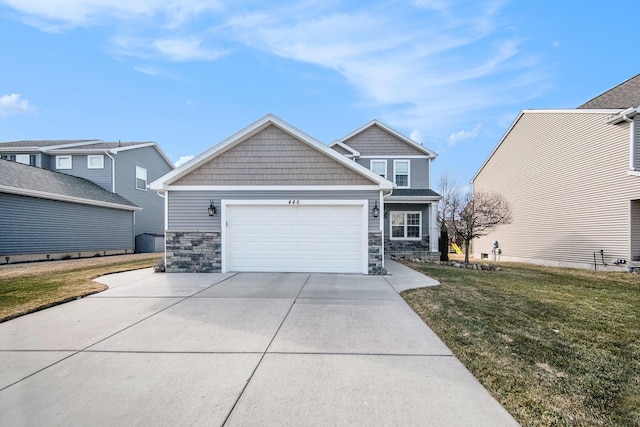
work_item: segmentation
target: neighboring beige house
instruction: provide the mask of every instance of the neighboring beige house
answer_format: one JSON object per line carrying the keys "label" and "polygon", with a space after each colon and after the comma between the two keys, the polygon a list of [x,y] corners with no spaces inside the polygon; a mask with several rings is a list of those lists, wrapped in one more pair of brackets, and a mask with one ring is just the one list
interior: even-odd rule
{"label": "neighboring beige house", "polygon": [[606,269],[625,269],[640,262],[640,114],[640,74],[575,109],[551,110],[525,110],[521,112],[472,180],[474,190],[488,190],[502,193],[510,202],[513,215],[512,224],[500,226],[488,235],[473,241],[473,256],[477,258],[492,258],[493,241],[498,241],[502,260],[571,267]]}

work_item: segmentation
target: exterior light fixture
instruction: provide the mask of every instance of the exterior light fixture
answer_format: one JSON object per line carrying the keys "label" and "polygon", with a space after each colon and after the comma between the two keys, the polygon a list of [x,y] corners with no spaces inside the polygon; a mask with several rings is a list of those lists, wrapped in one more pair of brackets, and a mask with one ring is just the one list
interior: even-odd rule
{"label": "exterior light fixture", "polygon": [[208,208],[208,215],[210,216],[214,216],[216,213],[216,208],[214,205],[212,200],[210,200],[210,204]]}
{"label": "exterior light fixture", "polygon": [[378,218],[379,216],[380,210],[378,206],[378,202],[376,200],[375,203],[372,213],[373,211],[373,216],[374,218]]}

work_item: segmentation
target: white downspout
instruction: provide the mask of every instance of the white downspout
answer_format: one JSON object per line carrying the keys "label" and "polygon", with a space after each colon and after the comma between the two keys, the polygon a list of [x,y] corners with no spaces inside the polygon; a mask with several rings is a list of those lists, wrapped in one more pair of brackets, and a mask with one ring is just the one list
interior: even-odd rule
{"label": "white downspout", "polygon": [[630,124],[630,152],[629,171],[636,171],[635,158],[636,158],[635,135],[635,120],[630,119],[626,114],[622,116],[622,119]]}
{"label": "white downspout", "polygon": [[111,166],[112,170],[112,193],[116,193],[115,174],[115,158],[110,155],[108,151],[105,150],[105,155],[106,155],[110,158],[112,162]]}

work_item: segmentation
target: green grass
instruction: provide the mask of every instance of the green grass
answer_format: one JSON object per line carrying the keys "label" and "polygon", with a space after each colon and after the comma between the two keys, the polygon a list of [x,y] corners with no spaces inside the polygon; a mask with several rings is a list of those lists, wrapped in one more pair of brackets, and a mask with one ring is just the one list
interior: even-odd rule
{"label": "green grass", "polygon": [[497,272],[468,270],[442,266],[412,264],[411,266],[440,281],[441,286],[403,292],[403,297],[479,380],[523,426],[567,425],[596,426],[640,426],[640,277],[634,274],[612,273],[506,264]]}
{"label": "green grass", "polygon": [[158,259],[158,254],[140,254],[67,261],[57,261],[4,266],[0,270],[0,322],[6,321],[16,317],[105,290],[106,286],[93,281],[97,277],[107,274],[154,266]]}

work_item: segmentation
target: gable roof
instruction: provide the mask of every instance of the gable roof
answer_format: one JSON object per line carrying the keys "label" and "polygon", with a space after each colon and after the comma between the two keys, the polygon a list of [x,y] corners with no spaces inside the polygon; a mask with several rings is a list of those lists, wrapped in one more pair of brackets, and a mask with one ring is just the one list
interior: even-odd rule
{"label": "gable roof", "polygon": [[[417,150],[425,154],[433,160],[437,157],[437,153],[430,150],[406,136],[393,129],[376,119],[372,120],[372,121],[357,129],[345,136],[335,141],[328,146],[332,147],[338,145],[342,147],[349,146],[344,142],[374,126],[376,126]],[[353,148],[349,148],[354,152]]]}
{"label": "gable roof", "polygon": [[97,139],[87,140],[31,140],[15,141],[0,143],[0,152],[13,152],[19,149],[28,152],[41,152],[47,154],[71,154],[80,153],[84,154],[95,153],[99,153],[107,151],[112,154],[116,154],[121,151],[130,150],[147,147],[154,147],[171,168],[175,168],[173,163],[161,149],[156,142],[151,141],[147,142],[107,142]]}
{"label": "gable roof", "polygon": [[640,106],[640,73],[609,90],[601,94],[582,105],[577,108],[581,109],[622,109],[635,108]]}
{"label": "gable roof", "polygon": [[267,115],[234,134],[196,157],[151,183],[149,187],[155,190],[166,190],[169,186],[205,164],[247,140],[268,127],[273,125],[302,143],[328,157],[337,163],[366,178],[383,190],[391,190],[394,184],[333,150],[314,138],[285,122],[272,114]]}
{"label": "gable roof", "polygon": [[143,210],[118,194],[112,193],[86,179],[19,163],[0,159],[0,192],[47,199],[134,211]]}

